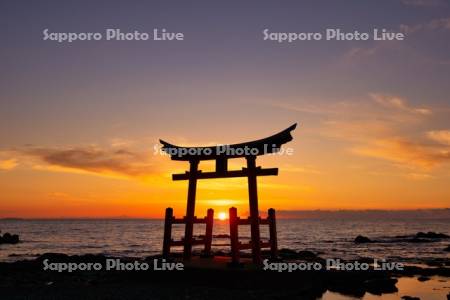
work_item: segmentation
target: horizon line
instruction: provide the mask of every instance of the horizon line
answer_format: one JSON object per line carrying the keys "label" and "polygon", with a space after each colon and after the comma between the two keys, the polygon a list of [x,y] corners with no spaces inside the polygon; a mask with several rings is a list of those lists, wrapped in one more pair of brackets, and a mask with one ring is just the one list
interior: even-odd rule
{"label": "horizon line", "polygon": [[[406,209],[339,209],[335,210],[329,209],[291,210],[277,210],[277,214],[286,214],[309,213],[333,214],[348,213],[358,215],[358,214],[375,213],[385,212],[392,213],[413,213],[437,211],[450,212],[450,207],[444,207],[442,208],[428,208]],[[165,216],[155,217],[135,216],[122,215],[118,216],[66,216],[44,217],[23,217],[19,216],[11,217],[0,217],[0,220],[163,220]],[[302,219],[301,216],[283,216],[279,219]],[[307,219],[309,217],[303,217],[303,219]],[[317,216],[311,218],[317,218]]]}

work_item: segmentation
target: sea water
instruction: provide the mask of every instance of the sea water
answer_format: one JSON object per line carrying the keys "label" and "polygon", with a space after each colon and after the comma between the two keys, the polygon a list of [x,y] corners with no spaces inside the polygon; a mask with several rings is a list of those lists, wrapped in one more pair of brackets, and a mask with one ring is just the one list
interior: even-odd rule
{"label": "sea water", "polygon": [[[431,231],[450,234],[450,220],[354,220],[332,220],[278,219],[277,224],[279,248],[313,251],[323,258],[338,259],[355,259],[363,257],[398,262],[421,263],[426,260],[449,258],[449,252],[442,251],[450,244],[449,239],[428,243],[412,243],[393,237],[413,235],[420,231],[426,232]],[[2,233],[8,232],[20,235],[21,243],[14,245],[0,244],[0,261],[11,261],[34,258],[38,255],[48,252],[72,254],[103,254],[118,257],[143,257],[162,253],[163,220],[137,219],[65,219],[63,220],[0,220],[0,229]],[[213,238],[213,250],[230,251],[229,238]],[[229,227],[227,221],[215,220],[213,235],[228,234]],[[358,235],[364,235],[381,243],[356,244],[352,241]],[[249,226],[240,226],[240,239],[244,242],[250,240]],[[173,232],[174,239],[181,239],[184,229],[182,225],[174,225]],[[195,235],[203,235],[205,229],[204,225],[195,225]],[[263,239],[268,239],[268,228],[261,226]]]}

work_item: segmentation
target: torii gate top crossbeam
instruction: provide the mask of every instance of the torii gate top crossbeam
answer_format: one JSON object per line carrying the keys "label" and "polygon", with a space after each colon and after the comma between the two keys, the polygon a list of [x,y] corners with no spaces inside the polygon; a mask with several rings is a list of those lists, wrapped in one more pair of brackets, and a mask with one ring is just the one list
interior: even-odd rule
{"label": "torii gate top crossbeam", "polygon": [[255,156],[278,152],[281,146],[282,145],[292,140],[290,132],[296,128],[297,124],[294,124],[279,133],[262,139],[243,143],[208,147],[186,147],[173,145],[163,140],[159,140],[163,146],[162,149],[163,150],[170,155],[172,160],[186,161],[215,160],[225,160],[229,158],[249,157],[247,153],[237,150],[250,149],[254,151],[250,156]]}

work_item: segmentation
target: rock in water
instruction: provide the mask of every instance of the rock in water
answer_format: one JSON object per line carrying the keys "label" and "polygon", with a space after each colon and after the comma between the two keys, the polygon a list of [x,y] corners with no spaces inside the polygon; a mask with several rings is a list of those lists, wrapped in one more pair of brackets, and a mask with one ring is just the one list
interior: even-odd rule
{"label": "rock in water", "polygon": [[15,244],[19,243],[19,236],[16,234],[11,235],[10,233],[6,233],[2,235],[4,236],[0,236],[0,244]]}
{"label": "rock in water", "polygon": [[391,278],[381,278],[377,279],[373,279],[365,281],[364,284],[368,292],[376,295],[380,295],[384,293],[393,293],[398,291],[397,286],[396,288],[397,279]]}
{"label": "rock in water", "polygon": [[36,261],[41,262],[42,262],[47,259],[50,261],[55,262],[66,262],[70,261],[70,257],[66,254],[60,253],[45,253],[36,258]]}
{"label": "rock in water", "polygon": [[360,235],[359,235],[355,238],[354,243],[360,244],[358,243],[370,243],[373,241],[371,240],[367,237]]}
{"label": "rock in water", "polygon": [[312,252],[307,250],[302,250],[304,251],[299,251],[297,254],[299,259],[306,259],[304,260],[312,259],[316,259],[317,257],[317,255],[316,254]]}
{"label": "rock in water", "polygon": [[415,236],[415,238],[422,238],[435,239],[439,239],[450,238],[450,236],[447,235],[443,233],[429,232],[426,233],[422,232],[418,232]]}
{"label": "rock in water", "polygon": [[283,248],[279,250],[279,254],[281,258],[286,259],[297,259],[298,255],[296,251],[291,249],[285,248]]}

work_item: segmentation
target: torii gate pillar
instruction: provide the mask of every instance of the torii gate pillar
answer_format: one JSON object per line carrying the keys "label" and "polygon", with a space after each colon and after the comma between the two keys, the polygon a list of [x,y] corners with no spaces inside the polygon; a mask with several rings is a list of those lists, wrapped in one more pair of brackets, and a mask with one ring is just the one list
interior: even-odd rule
{"label": "torii gate pillar", "polygon": [[255,155],[254,156],[246,157],[247,163],[248,179],[249,202],[251,225],[250,223],[251,228],[252,248],[252,254],[253,262],[258,264],[261,263],[261,254],[260,239],[259,216],[257,186],[256,160]]}
{"label": "torii gate pillar", "polygon": [[195,212],[195,204],[197,181],[197,176],[199,161],[197,160],[190,160],[190,167],[188,189],[186,215],[185,237],[184,242],[184,249],[183,253],[184,259],[188,260],[191,258],[192,248],[193,229]]}

